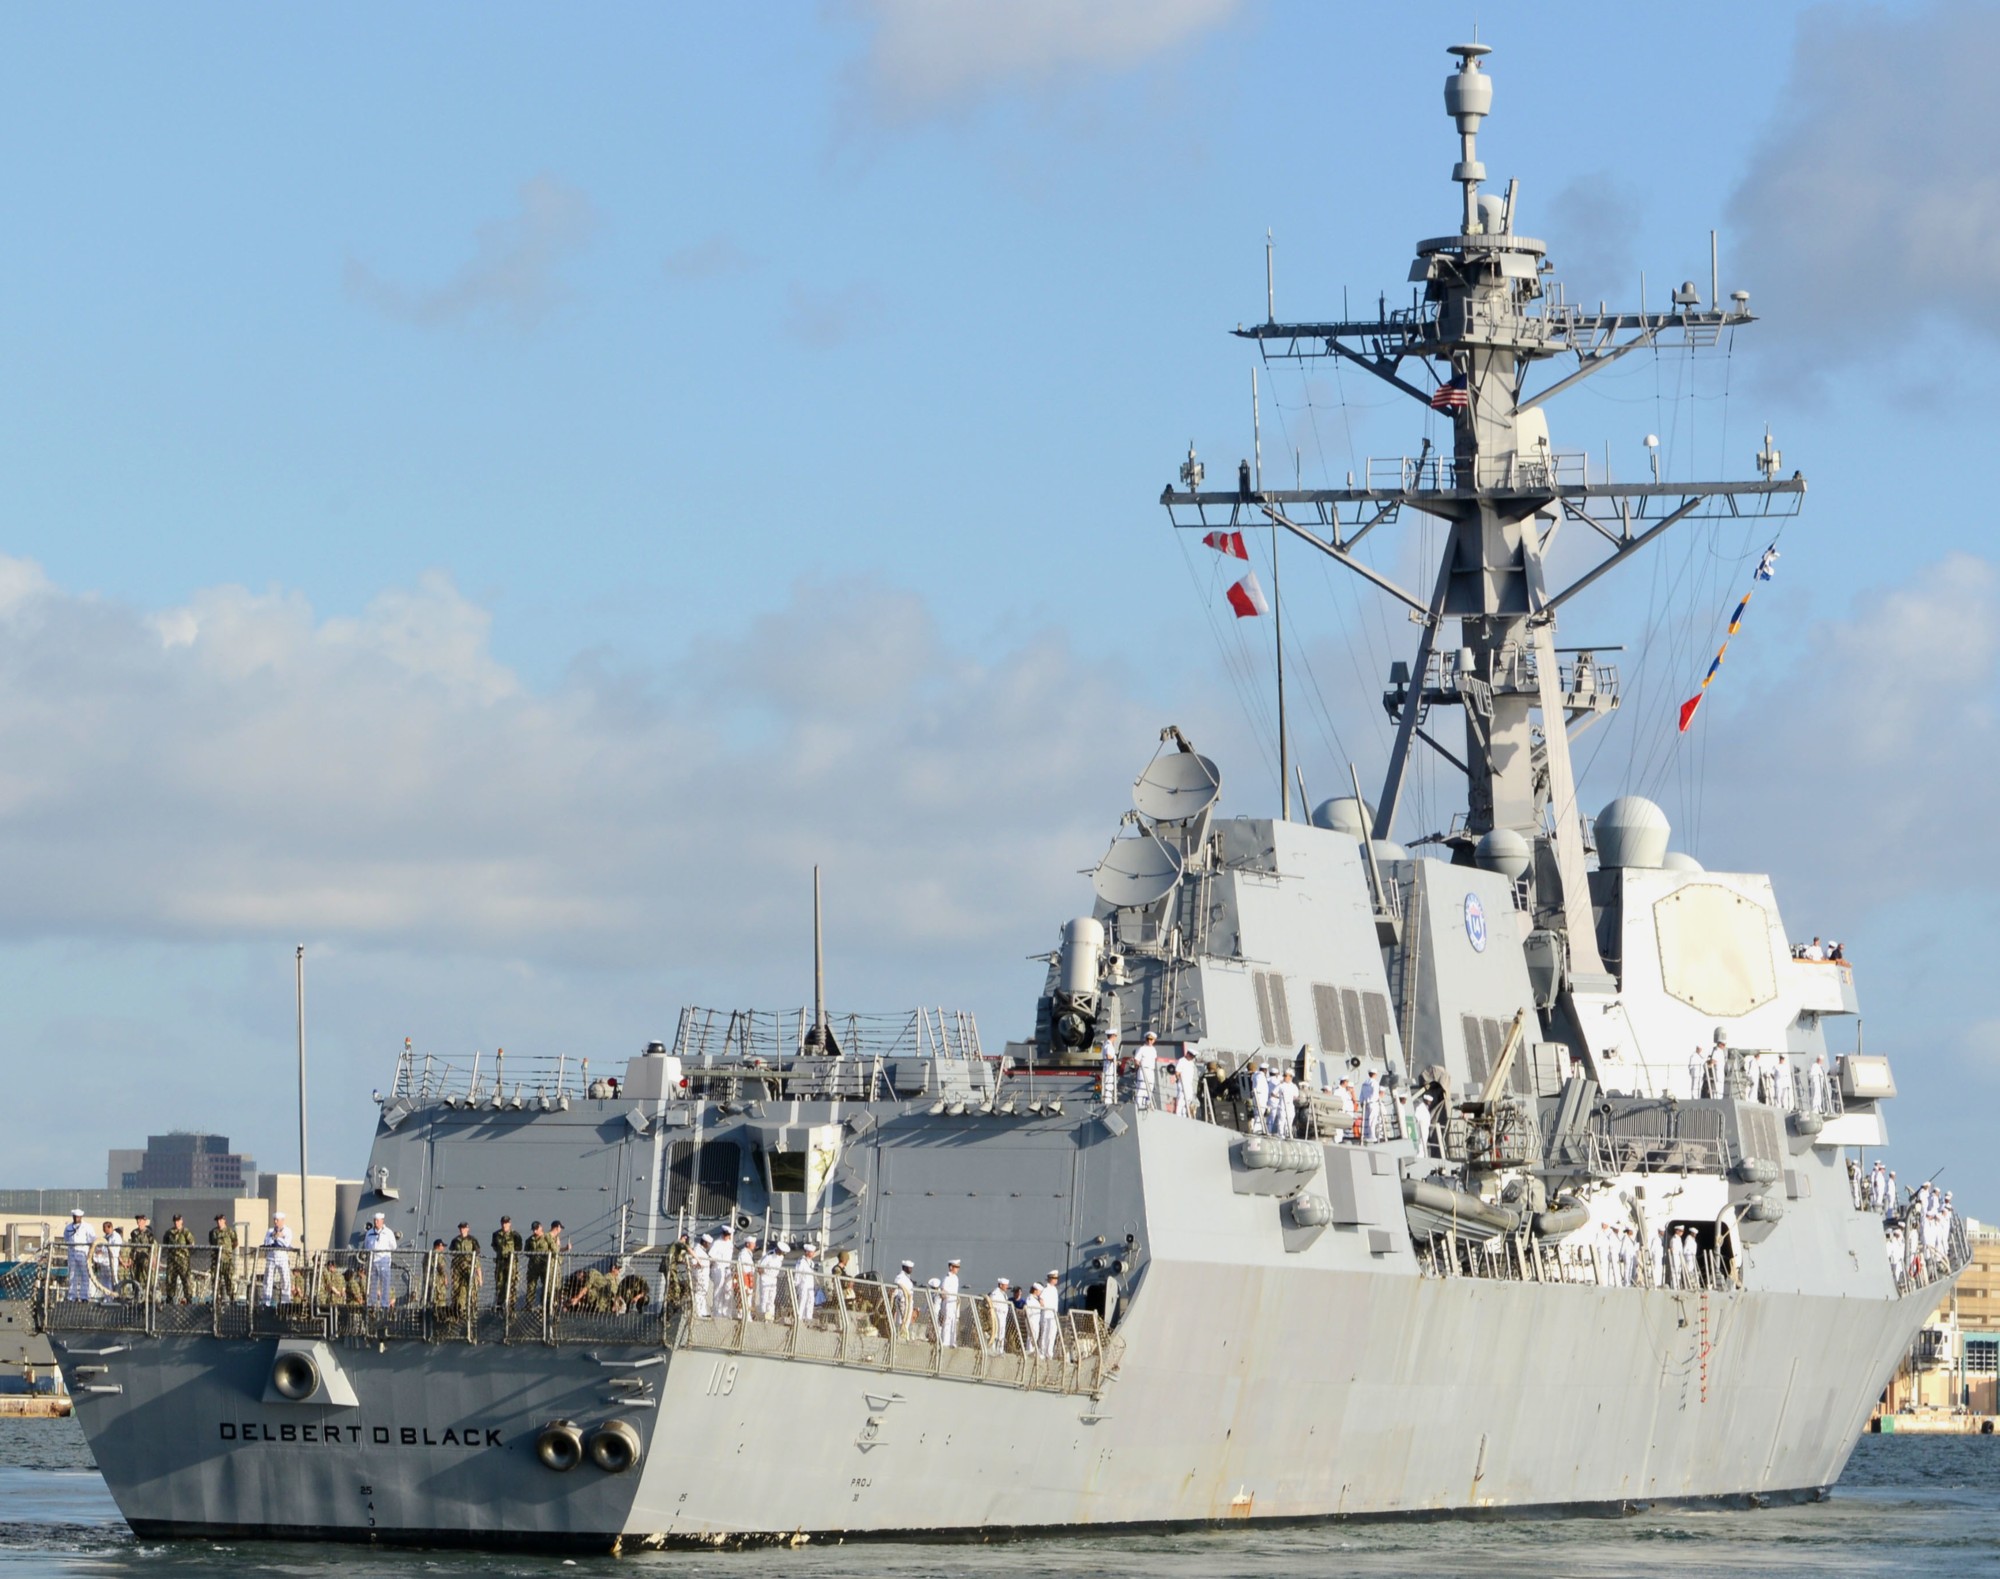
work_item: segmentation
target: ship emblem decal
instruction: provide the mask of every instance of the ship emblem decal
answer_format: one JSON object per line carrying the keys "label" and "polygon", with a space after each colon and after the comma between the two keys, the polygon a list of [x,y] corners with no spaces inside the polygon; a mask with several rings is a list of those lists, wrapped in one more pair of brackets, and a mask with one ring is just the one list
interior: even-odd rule
{"label": "ship emblem decal", "polygon": [[1471,945],[1476,952],[1484,952],[1487,940],[1487,925],[1482,905],[1476,895],[1467,893],[1464,903],[1464,923],[1466,934]]}

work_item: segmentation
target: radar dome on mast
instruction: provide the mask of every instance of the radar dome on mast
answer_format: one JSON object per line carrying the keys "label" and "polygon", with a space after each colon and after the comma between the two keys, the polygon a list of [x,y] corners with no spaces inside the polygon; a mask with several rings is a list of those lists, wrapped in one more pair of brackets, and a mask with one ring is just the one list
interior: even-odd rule
{"label": "radar dome on mast", "polygon": [[1605,868],[1661,868],[1665,863],[1671,831],[1668,820],[1659,805],[1643,797],[1627,796],[1615,799],[1598,814],[1595,826],[1600,865]]}

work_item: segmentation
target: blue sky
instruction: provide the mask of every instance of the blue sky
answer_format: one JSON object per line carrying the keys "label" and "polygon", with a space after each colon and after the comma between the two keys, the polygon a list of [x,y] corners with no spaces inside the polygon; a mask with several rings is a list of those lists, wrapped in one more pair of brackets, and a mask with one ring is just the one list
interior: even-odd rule
{"label": "blue sky", "polygon": [[[1481,152],[1576,295],[1632,303],[1708,273],[1708,232],[1764,322],[1704,363],[1632,357],[1555,407],[1554,438],[1636,475],[1655,431],[1670,475],[1746,474],[1766,422],[1813,491],[1689,744],[1670,726],[1767,534],[1700,528],[1577,607],[1566,634],[1627,642],[1628,710],[1588,751],[1590,806],[1632,787],[1656,795],[1709,864],[1772,869],[1793,931],[1846,936],[1861,959],[1869,1041],[1898,1057],[1897,1145],[2000,1206],[2000,1173],[1960,1092],[1995,1095],[2000,1019],[1955,983],[1979,977],[1995,918],[1983,788],[1993,772],[1999,583],[1975,505],[2000,227],[1978,73],[2000,31],[1991,6],[1342,7],[1220,1],[947,7],[859,0],[761,8],[16,10],[0,60],[0,472],[8,485],[0,589],[0,1063],[33,1086],[79,1058],[105,1087],[87,1134],[26,1138],[0,1184],[89,1183],[101,1151],[166,1123],[223,1127],[273,1163],[286,1160],[290,945],[313,949],[319,1158],[357,1168],[374,1086],[399,1043],[619,1054],[668,1028],[681,1002],[795,1003],[805,989],[804,870],[827,863],[837,1000],[965,1003],[995,1043],[1028,1023],[1039,951],[1054,942],[1160,724],[1177,720],[1222,757],[1235,809],[1270,808],[1259,650],[1212,621],[1216,567],[1168,535],[1155,501],[1191,437],[1220,476],[1248,449],[1249,355],[1223,331],[1263,312],[1263,232],[1275,231],[1281,317],[1401,297],[1412,242],[1453,227],[1444,47],[1479,27],[1498,89]],[[1313,786],[1381,772],[1380,670],[1414,632],[1336,576],[1288,558],[1300,759]],[[1316,482],[1417,446],[1425,419],[1348,376],[1266,372],[1266,465]],[[1441,824],[1452,786],[1427,773],[1401,831]],[[1377,541],[1382,567],[1413,576],[1420,538]]]}

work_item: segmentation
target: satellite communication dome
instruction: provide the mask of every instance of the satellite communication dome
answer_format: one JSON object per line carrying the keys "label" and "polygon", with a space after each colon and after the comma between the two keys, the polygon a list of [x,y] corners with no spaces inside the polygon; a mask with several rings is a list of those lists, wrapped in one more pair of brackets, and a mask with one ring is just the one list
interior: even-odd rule
{"label": "satellite communication dome", "polygon": [[1480,868],[1504,876],[1510,881],[1517,881],[1528,873],[1532,865],[1532,850],[1526,838],[1517,831],[1507,828],[1495,828],[1486,833],[1479,841],[1475,850],[1475,861]]}
{"label": "satellite communication dome", "polygon": [[1194,818],[1211,806],[1219,795],[1220,773],[1213,760],[1193,752],[1164,752],[1153,759],[1134,784],[1133,804],[1143,817],[1154,822],[1185,821]]}
{"label": "satellite communication dome", "polygon": [[1662,858],[1661,865],[1663,869],[1673,871],[1700,872],[1705,870],[1703,864],[1696,858],[1686,852],[1670,851]]}
{"label": "satellite communication dome", "polygon": [[1374,826],[1375,809],[1357,801],[1353,796],[1330,798],[1323,802],[1312,812],[1310,820],[1314,826],[1327,830],[1341,832],[1358,839]]}
{"label": "satellite communication dome", "polygon": [[1093,886],[1100,899],[1116,908],[1139,908],[1156,902],[1172,891],[1181,875],[1181,856],[1151,833],[1134,838],[1116,838],[1093,875]]}
{"label": "satellite communication dome", "polygon": [[1377,863],[1389,863],[1407,860],[1408,852],[1402,845],[1386,839],[1377,839],[1369,842],[1369,850]]}
{"label": "satellite communication dome", "polygon": [[1665,862],[1671,829],[1663,810],[1644,797],[1626,796],[1615,799],[1598,814],[1595,827],[1600,863],[1606,869],[1627,868],[1660,868]]}

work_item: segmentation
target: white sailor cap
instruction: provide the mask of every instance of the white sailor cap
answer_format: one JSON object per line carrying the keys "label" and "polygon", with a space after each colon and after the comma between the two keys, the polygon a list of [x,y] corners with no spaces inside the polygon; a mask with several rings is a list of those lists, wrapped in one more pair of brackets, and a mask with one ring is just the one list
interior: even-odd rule
{"label": "white sailor cap", "polygon": [[1157,1042],[1158,1038],[1155,1032],[1148,1030],[1144,1035],[1144,1040],[1149,1043]]}
{"label": "white sailor cap", "polygon": [[1051,1269],[1048,1274],[1048,1278],[1054,1280],[1060,1278],[1061,1275],[1058,1269]]}
{"label": "white sailor cap", "polygon": [[906,1259],[901,1262],[901,1267],[906,1270],[913,1270],[915,1264],[913,1260]]}
{"label": "white sailor cap", "polygon": [[808,1256],[817,1254],[818,1247],[815,1243],[808,1241],[801,1246],[801,1253]]}
{"label": "white sailor cap", "polygon": [[790,1244],[783,1240],[778,1240],[773,1244],[772,1248],[777,1252],[781,1254],[791,1254],[791,1248]]}
{"label": "white sailor cap", "polygon": [[950,1258],[947,1263],[948,1267],[956,1267],[962,1264],[960,1258]]}
{"label": "white sailor cap", "polygon": [[1011,1286],[1009,1279],[1003,1276],[997,1279],[997,1286],[1004,1288]]}
{"label": "white sailor cap", "polygon": [[375,1221],[380,1222],[385,1221],[385,1214],[380,1211],[376,1211],[373,1215]]}
{"label": "white sailor cap", "polygon": [[941,1281],[938,1277],[933,1277],[928,1280],[927,1286],[932,1289],[936,1289],[941,1288]]}
{"label": "white sailor cap", "polygon": [[81,1218],[84,1216],[84,1209],[79,1206],[71,1208],[70,1216]]}
{"label": "white sailor cap", "polygon": [[281,1221],[285,1219],[286,1214],[282,1210],[271,1213],[273,1221]]}
{"label": "white sailor cap", "polygon": [[704,1232],[698,1236],[700,1244],[713,1244],[713,1237],[710,1233]]}

